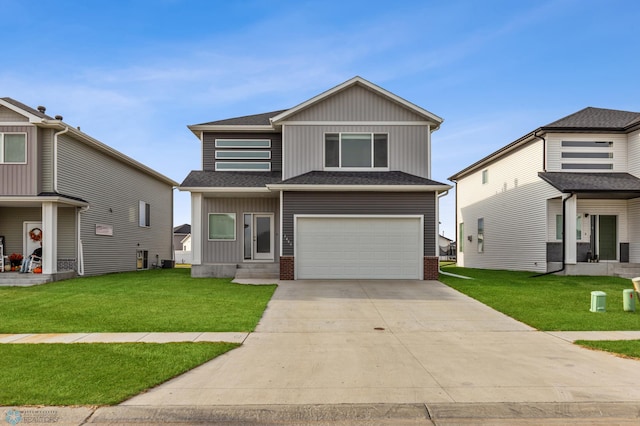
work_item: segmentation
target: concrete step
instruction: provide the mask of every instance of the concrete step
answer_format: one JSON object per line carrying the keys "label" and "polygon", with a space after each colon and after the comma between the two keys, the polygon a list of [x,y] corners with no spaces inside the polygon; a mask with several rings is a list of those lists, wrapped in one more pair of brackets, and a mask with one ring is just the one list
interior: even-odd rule
{"label": "concrete step", "polygon": [[279,279],[279,264],[275,263],[245,263],[241,264],[238,264],[236,272],[235,278],[245,279],[250,278],[275,279]]}
{"label": "concrete step", "polygon": [[22,274],[18,272],[5,272],[0,274],[0,286],[15,286],[24,287],[38,285],[50,282],[54,279],[51,276],[42,274],[36,274],[30,273]]}

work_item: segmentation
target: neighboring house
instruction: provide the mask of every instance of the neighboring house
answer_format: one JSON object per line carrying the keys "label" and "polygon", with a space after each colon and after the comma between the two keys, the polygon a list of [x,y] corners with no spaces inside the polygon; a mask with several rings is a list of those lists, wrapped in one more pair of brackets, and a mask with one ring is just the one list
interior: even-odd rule
{"label": "neighboring house", "polygon": [[173,238],[174,256],[175,262],[179,264],[191,264],[191,226],[188,224],[184,224],[173,228]]}
{"label": "neighboring house", "polygon": [[191,192],[192,212],[192,276],[235,276],[236,269],[262,265],[276,270],[281,279],[381,279],[385,278],[438,279],[438,196],[452,187],[431,179],[431,134],[441,125],[441,118],[359,77],[355,77],[290,109],[188,126],[202,143],[202,170],[191,172],[178,189]]}
{"label": "neighboring house", "polygon": [[522,270],[597,275],[637,275],[640,270],[634,270],[640,259],[640,113],[589,107],[533,131],[450,177],[456,184],[458,264],[465,267]]}
{"label": "neighboring house", "polygon": [[455,259],[455,242],[452,240],[442,235],[439,235],[439,252],[440,260],[450,260]]}
{"label": "neighboring house", "polygon": [[191,251],[191,234],[186,235],[182,241],[181,239],[182,249],[184,251]]}
{"label": "neighboring house", "polygon": [[182,224],[184,225],[177,226],[173,228],[173,247],[175,251],[181,250],[185,250],[183,247],[183,241],[191,232],[191,226],[188,224]]}
{"label": "neighboring house", "polygon": [[41,243],[43,250],[43,280],[50,281],[77,275],[92,275],[149,268],[165,259],[172,259],[172,229],[173,189],[177,183],[63,122],[60,116],[53,118],[45,114],[45,108],[33,109],[10,98],[0,98],[0,233],[5,239],[4,255],[12,252],[28,254]]}

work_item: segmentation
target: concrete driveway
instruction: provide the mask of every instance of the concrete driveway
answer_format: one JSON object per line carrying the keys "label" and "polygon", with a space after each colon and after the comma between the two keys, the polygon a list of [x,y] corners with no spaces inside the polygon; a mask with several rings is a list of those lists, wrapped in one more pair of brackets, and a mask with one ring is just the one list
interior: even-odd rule
{"label": "concrete driveway", "polygon": [[382,403],[444,403],[640,401],[640,362],[580,348],[558,337],[537,331],[435,281],[364,281],[281,281],[256,331],[248,336],[243,346],[158,387],[123,403],[129,406],[166,406]]}

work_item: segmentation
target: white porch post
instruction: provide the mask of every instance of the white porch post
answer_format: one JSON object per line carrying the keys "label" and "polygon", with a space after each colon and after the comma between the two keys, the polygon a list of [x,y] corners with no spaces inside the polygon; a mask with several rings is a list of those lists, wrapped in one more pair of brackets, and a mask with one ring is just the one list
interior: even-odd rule
{"label": "white porch post", "polygon": [[571,196],[565,199],[565,215],[564,219],[565,223],[565,234],[563,237],[565,241],[565,264],[577,264],[577,241],[576,237],[577,207],[577,196]]}
{"label": "white porch post", "polygon": [[42,207],[42,264],[43,274],[53,274],[57,272],[57,234],[58,212],[58,207],[56,203],[52,202],[43,202]]}
{"label": "white porch post", "polygon": [[203,225],[202,202],[203,198],[202,193],[195,193],[191,192],[191,221],[192,265],[202,265],[202,243],[203,239],[202,234]]}

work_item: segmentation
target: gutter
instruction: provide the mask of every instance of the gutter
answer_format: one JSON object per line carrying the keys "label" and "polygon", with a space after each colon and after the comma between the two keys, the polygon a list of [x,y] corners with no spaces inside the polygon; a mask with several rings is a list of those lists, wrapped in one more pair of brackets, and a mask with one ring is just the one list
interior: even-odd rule
{"label": "gutter", "polygon": [[542,157],[543,172],[547,172],[546,163],[547,165],[546,156],[547,142],[545,138],[537,134],[538,130],[537,130],[533,132],[533,134],[534,138],[538,138],[542,140],[543,142],[543,159]]}

